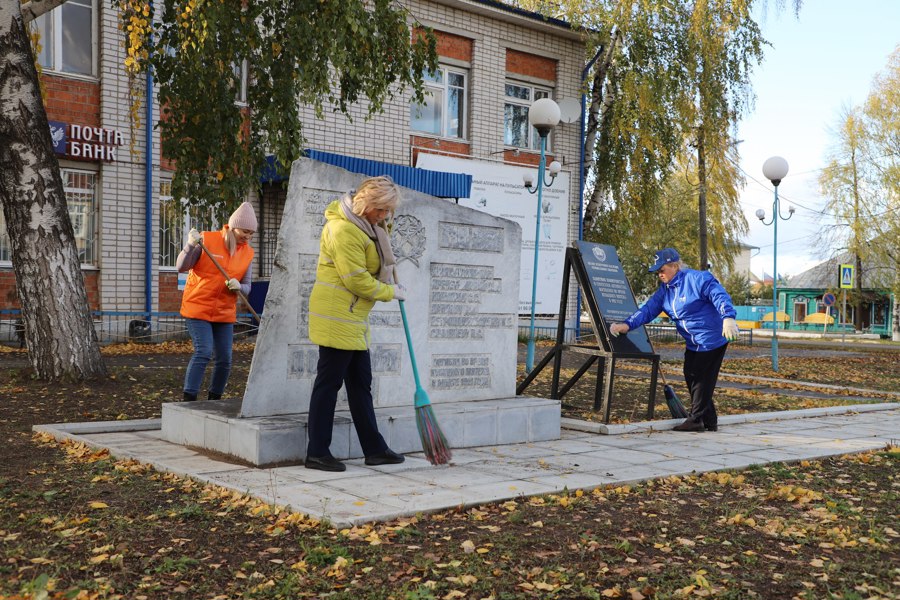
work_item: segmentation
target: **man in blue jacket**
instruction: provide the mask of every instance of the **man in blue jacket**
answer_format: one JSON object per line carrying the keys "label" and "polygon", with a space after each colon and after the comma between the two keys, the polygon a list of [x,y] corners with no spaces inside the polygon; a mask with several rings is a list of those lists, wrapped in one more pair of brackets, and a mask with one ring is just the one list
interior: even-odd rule
{"label": "man in blue jacket", "polygon": [[656,253],[648,272],[657,272],[661,283],[656,292],[642,307],[623,322],[613,324],[609,330],[616,336],[648,323],[662,312],[666,313],[674,323],[678,332],[686,341],[684,375],[691,398],[690,414],[684,422],[674,427],[675,431],[717,431],[717,415],[713,400],[713,395],[722,361],[729,341],[737,339],[739,331],[735,318],[736,314],[730,296],[711,273],[685,268],[675,248],[666,248]]}

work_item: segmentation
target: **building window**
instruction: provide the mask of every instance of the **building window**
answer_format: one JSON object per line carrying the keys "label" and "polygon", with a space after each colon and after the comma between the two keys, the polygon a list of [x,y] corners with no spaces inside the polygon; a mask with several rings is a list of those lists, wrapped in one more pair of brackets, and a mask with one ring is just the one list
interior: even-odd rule
{"label": "building window", "polygon": [[94,0],[69,0],[61,6],[35,19],[35,25],[40,36],[41,50],[38,57],[39,64],[46,69],[59,72],[94,76],[97,50]]}
{"label": "building window", "polygon": [[2,210],[0,210],[0,262],[11,262],[11,245],[5,220],[5,216]]}
{"label": "building window", "polygon": [[84,264],[96,264],[96,173],[90,172],[67,170],[62,170],[62,176],[67,205],[75,236],[76,245],[80,262]]}
{"label": "building window", "polygon": [[806,319],[807,315],[807,309],[808,307],[806,301],[795,301],[794,304],[794,315],[793,315],[795,323],[802,323]]}
{"label": "building window", "polygon": [[550,90],[522,83],[512,82],[507,82],[505,86],[504,125],[504,145],[535,150],[540,150],[540,137],[535,129],[528,123],[528,114],[531,104],[538,99],[550,97]]}
{"label": "building window", "polygon": [[465,139],[467,84],[467,76],[464,71],[441,67],[437,71],[425,74],[425,101],[422,105],[414,102],[410,104],[410,126],[412,130],[448,138]]}
{"label": "building window", "polygon": [[235,99],[236,104],[240,106],[247,106],[248,102],[248,84],[249,64],[246,59],[237,64],[233,64],[232,67],[235,79],[236,94]]}
{"label": "building window", "polygon": [[218,230],[223,222],[214,209],[203,207],[188,207],[182,202],[174,199],[171,194],[171,181],[160,181],[159,191],[159,266],[165,268],[174,268],[179,254],[186,243],[187,233],[192,227],[202,231]]}
{"label": "building window", "polygon": [[[67,170],[61,172],[68,211],[73,229],[79,260],[83,264],[96,264],[96,173],[90,172]],[[0,211],[0,261],[11,261],[10,240],[7,231],[4,215]]]}

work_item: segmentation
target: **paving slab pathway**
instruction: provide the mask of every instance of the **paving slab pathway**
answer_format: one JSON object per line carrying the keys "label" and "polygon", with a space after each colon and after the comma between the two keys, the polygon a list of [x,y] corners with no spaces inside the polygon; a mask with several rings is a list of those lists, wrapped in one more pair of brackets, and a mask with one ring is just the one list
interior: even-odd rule
{"label": "paving slab pathway", "polygon": [[451,465],[432,467],[421,453],[409,454],[404,464],[368,468],[361,459],[346,461],[347,469],[343,474],[314,471],[300,465],[261,469],[233,463],[161,439],[158,419],[89,423],[69,423],[34,426],[35,430],[105,448],[118,458],[133,458],[167,471],[234,490],[343,526],[520,497],[615,484],[631,483],[653,478],[746,467],[755,464],[810,459],[876,449],[900,442],[900,402],[749,415],[721,416],[717,433],[678,433],[670,430],[678,421],[657,421],[617,426],[566,420],[561,440],[455,450]]}

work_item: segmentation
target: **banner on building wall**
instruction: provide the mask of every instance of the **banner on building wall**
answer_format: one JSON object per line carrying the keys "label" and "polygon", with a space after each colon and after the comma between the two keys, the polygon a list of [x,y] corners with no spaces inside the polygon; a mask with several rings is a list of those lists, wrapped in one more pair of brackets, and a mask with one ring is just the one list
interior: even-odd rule
{"label": "banner on building wall", "polygon": [[[523,174],[531,172],[537,182],[537,167],[521,166],[420,153],[416,166],[423,169],[472,175],[473,179],[470,197],[458,199],[459,204],[519,223],[522,229],[522,250],[519,301],[519,314],[530,314],[531,306],[537,207],[537,193],[531,194],[523,185]],[[568,207],[570,192],[570,174],[561,172],[550,187],[544,187],[542,192],[539,257],[534,311],[538,314],[554,314],[558,313],[566,248],[568,244]]]}

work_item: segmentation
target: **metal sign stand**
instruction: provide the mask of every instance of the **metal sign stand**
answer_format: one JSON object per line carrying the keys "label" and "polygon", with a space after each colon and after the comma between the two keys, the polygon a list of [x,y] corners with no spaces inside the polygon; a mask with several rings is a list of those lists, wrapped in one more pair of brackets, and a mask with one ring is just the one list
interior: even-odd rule
{"label": "metal sign stand", "polygon": [[[577,248],[567,248],[566,252],[556,340],[553,348],[541,360],[517,387],[516,392],[520,396],[552,359],[553,370],[550,394],[551,399],[561,399],[594,364],[598,362],[593,407],[593,412],[601,412],[603,423],[609,423],[614,385],[615,366],[617,359],[645,359],[651,361],[651,376],[646,419],[653,420],[660,358],[659,354],[640,352],[622,352],[614,349],[614,344],[605,319],[599,309],[589,276]],[[583,294],[585,303],[597,340],[596,345],[564,344],[565,320],[571,271],[575,273],[576,280]],[[587,356],[585,361],[568,381],[560,386],[560,372],[563,351],[569,351]]]}

